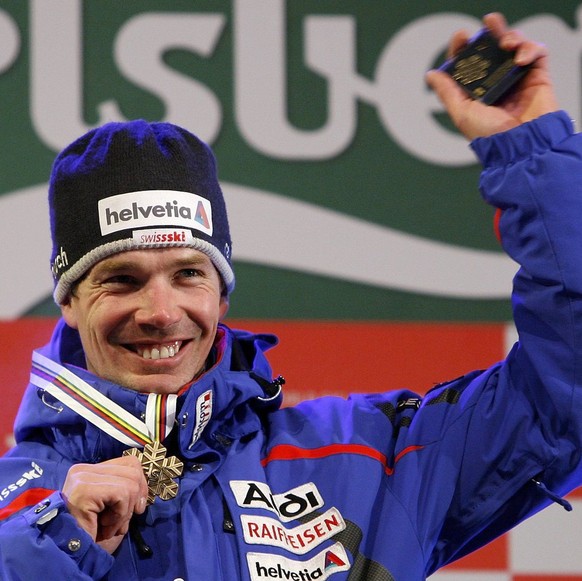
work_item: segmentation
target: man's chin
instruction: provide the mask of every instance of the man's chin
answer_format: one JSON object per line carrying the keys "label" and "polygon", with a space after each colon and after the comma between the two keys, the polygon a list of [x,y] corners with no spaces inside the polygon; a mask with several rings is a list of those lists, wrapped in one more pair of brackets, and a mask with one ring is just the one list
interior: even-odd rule
{"label": "man's chin", "polygon": [[185,384],[189,383],[189,380],[182,380],[174,376],[154,375],[150,375],[144,376],[137,375],[125,378],[121,385],[129,389],[142,393],[173,394],[177,394]]}

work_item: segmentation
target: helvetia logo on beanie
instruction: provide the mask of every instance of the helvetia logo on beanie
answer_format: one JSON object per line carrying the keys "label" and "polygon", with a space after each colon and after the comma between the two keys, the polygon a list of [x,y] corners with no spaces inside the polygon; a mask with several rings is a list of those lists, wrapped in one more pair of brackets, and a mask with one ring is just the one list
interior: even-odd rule
{"label": "helvetia logo on beanie", "polygon": [[99,224],[103,236],[122,230],[132,230],[139,227],[180,226],[201,231],[211,236],[213,231],[211,203],[206,199],[192,193],[172,190],[147,190],[116,195],[98,201]]}

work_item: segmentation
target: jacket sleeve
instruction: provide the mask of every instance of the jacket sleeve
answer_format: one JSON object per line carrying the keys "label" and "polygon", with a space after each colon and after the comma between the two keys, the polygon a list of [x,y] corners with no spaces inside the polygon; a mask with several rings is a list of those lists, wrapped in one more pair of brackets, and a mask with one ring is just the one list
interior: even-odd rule
{"label": "jacket sleeve", "polygon": [[550,114],[501,134],[476,140],[472,145],[483,166],[480,187],[484,199],[500,210],[499,231],[504,250],[517,262],[512,302],[519,340],[505,360],[482,373],[474,373],[429,392],[401,445],[420,444],[425,448],[418,455],[420,478],[394,483],[394,490],[413,516],[427,559],[427,574],[477,548],[581,484],[582,384],[582,136],[574,132],[571,120],[564,112]]}
{"label": "jacket sleeve", "polygon": [[[0,579],[10,581],[29,579],[68,579],[76,581],[89,581],[103,579],[113,564],[113,557],[96,544],[87,532],[79,526],[73,516],[68,513],[65,501],[60,492],[56,491],[51,494],[49,489],[44,487],[44,478],[50,471],[42,460],[37,460],[37,466],[44,466],[44,475],[25,484],[15,479],[20,486],[11,492],[10,501],[0,511]],[[18,459],[4,459],[2,473],[4,477],[8,474],[7,465],[25,465]],[[36,501],[43,493],[47,495]]]}
{"label": "jacket sleeve", "polygon": [[[474,147],[484,166],[480,184],[484,199],[500,210],[499,231],[504,249],[520,266],[514,280],[512,303],[519,341],[501,368],[498,381],[517,397],[525,397],[532,407],[532,429],[539,433],[545,444],[539,457],[544,467],[543,481],[547,488],[562,496],[581,483],[580,456],[582,431],[582,253],[582,135],[574,133],[572,122],[564,111],[545,116],[510,132],[475,142]],[[511,413],[509,400],[507,413]]]}

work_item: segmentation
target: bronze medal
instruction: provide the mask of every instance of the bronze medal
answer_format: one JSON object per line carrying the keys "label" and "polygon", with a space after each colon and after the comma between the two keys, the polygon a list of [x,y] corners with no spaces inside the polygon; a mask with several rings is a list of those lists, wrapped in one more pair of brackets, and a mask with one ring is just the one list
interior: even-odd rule
{"label": "bronze medal", "polygon": [[158,440],[146,445],[141,451],[137,448],[132,448],[123,452],[124,456],[135,456],[140,460],[148,486],[148,496],[147,501],[148,505],[153,503],[156,496],[165,501],[175,497],[177,494],[179,485],[173,480],[182,474],[183,470],[183,463],[176,456],[166,457],[167,450]]}

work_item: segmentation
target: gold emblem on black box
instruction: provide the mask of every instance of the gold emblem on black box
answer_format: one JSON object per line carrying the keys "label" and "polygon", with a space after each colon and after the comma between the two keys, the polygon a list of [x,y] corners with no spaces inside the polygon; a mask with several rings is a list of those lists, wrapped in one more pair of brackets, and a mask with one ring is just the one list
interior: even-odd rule
{"label": "gold emblem on black box", "polygon": [[465,48],[453,58],[446,61],[440,68],[451,75],[474,99],[478,99],[487,104],[492,104],[500,100],[527,72],[529,68],[516,65],[513,58],[515,53],[500,48],[495,38],[490,34],[488,30],[484,29],[471,39]]}
{"label": "gold emblem on black box", "polygon": [[461,59],[455,62],[452,73],[452,77],[461,84],[466,85],[479,81],[486,77],[491,64],[490,60],[483,58],[479,55],[472,55],[467,58]]}

